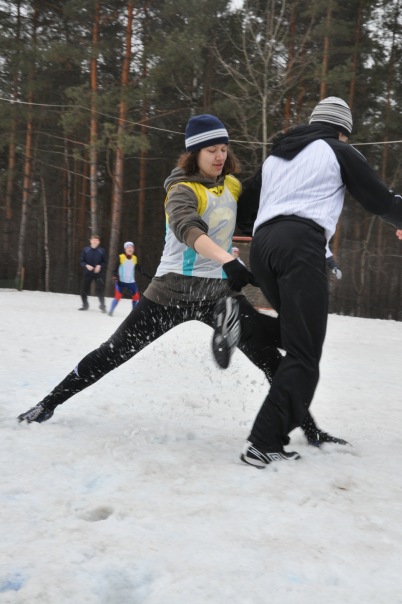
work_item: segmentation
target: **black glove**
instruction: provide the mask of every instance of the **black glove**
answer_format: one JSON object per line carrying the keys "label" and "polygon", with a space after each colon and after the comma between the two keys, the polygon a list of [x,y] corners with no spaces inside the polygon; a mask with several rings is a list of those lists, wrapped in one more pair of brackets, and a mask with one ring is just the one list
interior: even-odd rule
{"label": "black glove", "polygon": [[237,259],[232,260],[223,264],[223,268],[228,278],[228,282],[232,290],[239,291],[254,279],[250,271]]}
{"label": "black glove", "polygon": [[331,271],[336,277],[337,279],[341,279],[342,277],[342,273],[340,269],[336,263],[334,256],[329,256],[331,257],[326,258],[326,263],[328,267]]}

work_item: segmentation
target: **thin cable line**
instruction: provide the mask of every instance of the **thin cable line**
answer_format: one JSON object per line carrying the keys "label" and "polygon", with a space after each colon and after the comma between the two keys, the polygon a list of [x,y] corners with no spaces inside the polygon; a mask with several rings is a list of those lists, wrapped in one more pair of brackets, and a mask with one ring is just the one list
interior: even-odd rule
{"label": "thin cable line", "polygon": [[[91,113],[92,109],[81,105],[51,104],[28,102],[0,97],[0,101],[4,101],[10,104],[15,104],[30,105],[48,108],[58,108],[83,109],[83,110]],[[126,119],[123,119],[124,122],[132,125],[135,125],[158,131],[184,136],[182,132],[148,125],[142,122],[138,122]],[[385,145],[402,143],[402,140],[394,140],[392,141],[356,142],[353,142],[353,146]],[[243,144],[255,146],[256,145],[265,145],[272,146],[272,142],[265,143],[258,141],[251,141],[235,139],[230,138],[230,142],[238,144]],[[96,111],[97,115],[109,118],[117,121],[122,118],[108,114],[102,112]]]}
{"label": "thin cable line", "polygon": [[[0,101],[4,101],[10,104],[18,104],[35,106],[49,108],[56,108],[83,109],[84,111],[91,112],[92,110],[91,108],[80,105],[54,104],[48,104],[40,103],[28,102],[0,97]],[[149,129],[176,134],[183,136],[182,132],[151,126],[142,122],[138,122],[122,118],[105,113],[96,111],[97,115],[105,117],[118,121],[123,121],[130,124],[148,128]]]}

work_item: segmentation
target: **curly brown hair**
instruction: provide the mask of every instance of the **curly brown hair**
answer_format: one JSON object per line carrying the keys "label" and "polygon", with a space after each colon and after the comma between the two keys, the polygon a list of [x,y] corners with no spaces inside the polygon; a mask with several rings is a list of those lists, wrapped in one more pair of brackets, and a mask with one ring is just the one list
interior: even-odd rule
{"label": "curly brown hair", "polygon": [[[198,171],[198,155],[200,150],[192,152],[185,152],[180,155],[177,162],[177,167],[182,168],[187,176],[196,174]],[[227,157],[221,174],[225,176],[229,174],[238,174],[241,168],[239,161],[230,147],[227,147]]]}

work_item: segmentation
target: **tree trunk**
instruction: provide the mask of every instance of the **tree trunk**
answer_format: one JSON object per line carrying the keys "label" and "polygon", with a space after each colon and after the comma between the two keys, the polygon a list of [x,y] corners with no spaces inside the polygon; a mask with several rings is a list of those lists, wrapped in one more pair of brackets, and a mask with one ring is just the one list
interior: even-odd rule
{"label": "tree trunk", "polygon": [[[358,66],[360,51],[363,14],[364,6],[367,0],[360,0],[357,12],[355,27],[354,48],[352,62],[352,71],[349,92],[349,96],[348,103],[352,111],[354,104],[356,87]],[[339,254],[342,224],[342,218],[338,223],[331,245],[331,249],[335,258],[337,258]]]}
{"label": "tree trunk", "polygon": [[[138,223],[138,232],[140,236],[142,247],[142,240],[144,229],[144,220],[146,181],[146,170],[148,151],[143,147],[140,152],[139,179],[139,200]],[[147,133],[146,123],[147,119],[147,101],[146,90],[143,95],[142,106],[141,129],[141,137],[146,137]],[[146,79],[146,64],[143,65],[143,78]],[[138,250],[142,253],[142,249]]]}
{"label": "tree trunk", "polygon": [[293,4],[291,8],[289,31],[288,54],[287,68],[285,77],[286,81],[286,88],[288,91],[285,98],[284,117],[284,128],[285,132],[289,128],[291,120],[291,103],[292,99],[290,81],[292,77],[294,57],[295,57],[295,50],[294,41],[296,33],[296,20],[297,16],[296,11],[296,6]]}
{"label": "tree trunk", "polygon": [[98,210],[97,197],[98,193],[97,180],[97,174],[98,170],[97,161],[97,128],[98,124],[97,117],[97,60],[99,40],[100,2],[101,1],[97,1],[95,8],[95,18],[92,33],[92,49],[90,74],[91,86],[91,109],[90,132],[89,160],[90,162],[90,212],[91,234],[98,234]]}
{"label": "tree trunk", "polygon": [[383,140],[385,144],[383,145],[382,162],[381,175],[383,180],[386,180],[388,156],[388,147],[387,142],[389,139],[389,125],[391,109],[391,103],[394,86],[394,73],[396,53],[396,45],[397,47],[396,37],[399,33],[399,0],[395,8],[392,31],[392,40],[390,46],[390,56],[387,67],[387,78],[386,99],[384,121],[383,119],[384,127],[384,131]]}
{"label": "tree trunk", "polygon": [[[7,179],[5,201],[5,226],[12,218],[12,201],[14,185],[14,180],[16,157],[16,125],[15,112],[13,111],[14,116],[11,122],[11,127],[9,141],[8,166],[7,175]],[[16,93],[14,96],[14,100],[16,100]],[[5,234],[9,230],[5,229]]]}
{"label": "tree trunk", "polygon": [[124,143],[125,123],[127,110],[126,109],[125,93],[129,79],[129,72],[131,57],[132,31],[133,19],[133,1],[129,0],[126,31],[126,46],[122,69],[121,84],[121,96],[119,108],[119,117],[117,135],[117,144],[113,179],[112,202],[111,230],[108,257],[108,266],[106,276],[106,289],[111,291],[111,287],[108,286],[111,281],[114,258],[117,254],[120,234],[123,191],[124,163],[124,151],[123,147]]}
{"label": "tree trunk", "polygon": [[[13,210],[14,182],[16,163],[16,141],[17,119],[17,110],[15,104],[11,108],[12,117],[10,130],[8,154],[8,163],[5,198],[5,208],[3,228],[3,258],[6,258],[10,249],[10,241],[12,226]],[[20,2],[17,2],[16,11],[17,9],[16,42],[20,45],[21,19],[21,11]],[[18,99],[18,87],[19,69],[13,79],[13,98],[14,104]]]}
{"label": "tree trunk", "polygon": [[[146,125],[148,118],[148,102],[147,79],[148,75],[147,60],[147,50],[149,42],[148,35],[149,16],[147,4],[144,8],[143,43],[142,68],[142,95],[141,118],[141,140],[146,139],[147,135],[147,129]],[[142,257],[143,251],[143,244],[144,224],[145,208],[146,192],[147,164],[148,152],[145,146],[141,145],[139,168],[139,186],[138,209],[138,226],[139,242],[138,251]]]}
{"label": "tree trunk", "polygon": [[49,293],[50,260],[49,253],[48,225],[48,215],[47,206],[46,191],[45,182],[43,177],[41,177],[41,193],[43,212],[43,246],[45,261],[45,291]]}
{"label": "tree trunk", "polygon": [[66,218],[65,223],[65,234],[67,257],[66,256],[67,274],[67,293],[73,293],[74,273],[74,256],[73,233],[73,219],[72,196],[72,182],[69,158],[69,147],[66,138],[64,141],[64,158],[65,168],[64,191],[64,202]]}
{"label": "tree trunk", "polygon": [[[8,249],[9,222],[12,218],[12,199],[13,195],[16,153],[16,123],[17,117],[15,105],[12,108],[12,116],[9,143],[8,165],[7,178],[5,201],[5,215],[4,230],[5,240],[4,238],[5,249]],[[20,44],[21,23],[21,9],[20,2],[17,2],[17,13],[16,36],[17,43]],[[13,80],[13,101],[16,102],[18,98],[18,73],[15,73]]]}
{"label": "tree trunk", "polygon": [[7,177],[5,199],[5,208],[3,228],[3,246],[2,255],[4,259],[8,255],[10,248],[10,242],[12,226],[11,222],[13,217],[12,206],[12,202],[14,190],[14,181],[16,158],[16,121],[14,117],[11,122],[11,128],[9,140],[8,163]]}
{"label": "tree trunk", "polygon": [[[388,161],[388,145],[390,126],[390,119],[392,107],[392,98],[394,90],[394,83],[395,75],[394,75],[398,43],[396,39],[399,34],[399,0],[395,7],[395,11],[393,16],[392,39],[390,45],[390,54],[387,69],[386,92],[385,109],[383,122],[384,128],[381,169],[381,177],[387,183]],[[379,220],[377,226],[376,250],[378,261],[375,275],[373,275],[373,280],[375,284],[376,292],[381,291],[382,273],[382,265],[384,261],[383,252],[384,224],[382,220]]]}
{"label": "tree trunk", "polygon": [[[35,64],[33,58],[29,78],[30,83],[28,97],[28,110],[25,149],[25,154],[21,216],[19,237],[18,238],[16,281],[21,283],[23,278],[24,270],[24,250],[29,206],[31,199],[32,173],[33,126],[33,92],[32,88],[35,75]],[[33,56],[36,48],[36,37],[39,13],[37,7],[35,7],[32,19],[32,52]]]}
{"label": "tree trunk", "polygon": [[24,165],[23,188],[21,214],[20,228],[18,240],[17,256],[18,260],[17,268],[16,281],[21,282],[24,264],[24,252],[26,231],[29,208],[31,197],[32,171],[32,141],[33,121],[32,100],[33,96],[32,91],[29,92],[28,109],[27,126],[25,148],[25,160]]}
{"label": "tree trunk", "polygon": [[353,112],[353,109],[355,98],[358,65],[360,54],[361,38],[363,18],[363,13],[364,7],[366,0],[361,0],[357,8],[357,13],[355,25],[354,47],[352,61],[352,71],[350,84],[349,89],[349,106]]}
{"label": "tree trunk", "polygon": [[327,95],[327,84],[328,70],[329,60],[330,38],[330,33],[332,18],[332,0],[329,0],[327,9],[326,20],[326,33],[324,38],[323,47],[322,67],[321,72],[320,99],[324,99]]}

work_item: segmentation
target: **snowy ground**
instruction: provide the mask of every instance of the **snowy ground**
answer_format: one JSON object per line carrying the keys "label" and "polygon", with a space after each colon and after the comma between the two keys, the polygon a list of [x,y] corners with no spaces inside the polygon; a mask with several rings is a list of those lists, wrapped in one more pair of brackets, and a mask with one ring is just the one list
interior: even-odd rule
{"label": "snowy ground", "polygon": [[239,452],[267,388],[263,375],[238,351],[228,371],[216,369],[210,354],[211,329],[194,322],[178,327],[133,359],[60,407],[46,424],[19,425],[14,418],[44,397],[85,354],[107,338],[130,310],[130,301],[122,300],[113,318],[101,314],[93,297],[90,311],[79,314],[80,299],[76,296],[30,292],[0,291],[0,296],[1,328],[0,460],[1,466],[0,518],[0,603],[37,604],[393,604],[402,602],[402,505],[401,360],[402,323],[330,316],[320,383],[311,409],[322,427],[352,442],[354,448],[327,445],[323,450],[308,447],[299,429],[292,433],[292,448],[303,456],[298,462],[273,465],[260,471],[240,463]]}

